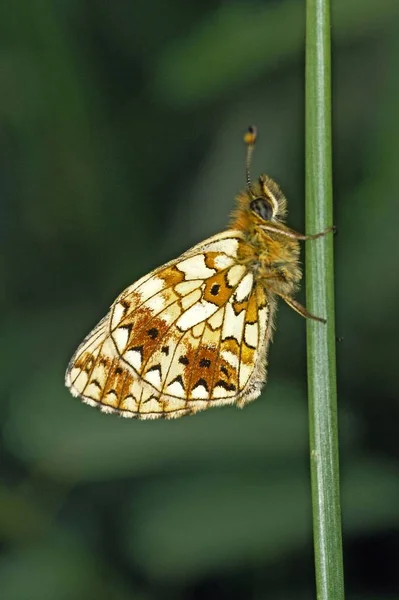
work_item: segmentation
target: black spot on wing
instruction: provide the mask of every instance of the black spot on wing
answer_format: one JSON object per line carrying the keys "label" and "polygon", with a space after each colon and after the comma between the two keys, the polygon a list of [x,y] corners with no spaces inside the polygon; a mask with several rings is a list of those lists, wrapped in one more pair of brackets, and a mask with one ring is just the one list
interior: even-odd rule
{"label": "black spot on wing", "polygon": [[140,346],[136,346],[132,347],[126,349],[125,353],[129,351],[135,351],[140,353],[141,359],[142,361],[143,357],[143,347],[141,344]]}
{"label": "black spot on wing", "polygon": [[157,328],[153,327],[147,331],[147,333],[153,340],[157,338],[159,334],[159,332]]}
{"label": "black spot on wing", "polygon": [[204,387],[207,392],[209,392],[208,385],[205,379],[201,378],[195,383],[195,384],[192,389],[196,389],[195,388],[200,386]]}
{"label": "black spot on wing", "polygon": [[161,377],[162,374],[160,365],[159,364],[151,367],[146,371],[147,373],[155,371],[158,371]]}
{"label": "black spot on wing", "polygon": [[178,375],[176,378],[171,381],[169,385],[170,385],[176,382],[180,384],[184,390],[185,388],[184,383],[181,375]]}
{"label": "black spot on wing", "polygon": [[208,359],[203,358],[202,360],[201,358],[199,365],[200,367],[209,368],[211,364],[211,361]]}
{"label": "black spot on wing", "polygon": [[233,384],[231,384],[223,380],[220,380],[216,382],[215,387],[219,386],[220,387],[221,387],[227,391],[234,391],[236,390],[236,386]]}
{"label": "black spot on wing", "polygon": [[122,329],[127,331],[128,333],[129,338],[130,336],[133,325],[130,322],[129,324],[123,325],[118,326],[118,329]]}

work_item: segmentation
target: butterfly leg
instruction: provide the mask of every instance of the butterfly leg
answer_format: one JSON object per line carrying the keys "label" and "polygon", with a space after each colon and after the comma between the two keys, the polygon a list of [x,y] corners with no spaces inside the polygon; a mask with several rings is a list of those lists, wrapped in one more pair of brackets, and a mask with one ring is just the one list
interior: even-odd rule
{"label": "butterfly leg", "polygon": [[296,239],[307,241],[305,240],[313,240],[318,238],[323,237],[329,233],[333,232],[334,234],[336,231],[336,226],[331,226],[325,230],[316,234],[311,235],[307,235],[301,234],[293,230],[290,231],[295,235]]}
{"label": "butterfly leg", "polygon": [[274,232],[286,237],[303,241],[309,240],[313,240],[324,236],[331,232],[335,232],[337,227],[332,226],[321,232],[312,235],[308,235],[302,234],[291,229],[287,230],[281,230],[277,228],[272,225],[262,225],[261,228],[262,230]]}
{"label": "butterfly leg", "polygon": [[326,319],[316,316],[311,313],[301,304],[291,297],[279,294],[279,295],[290,307],[301,315],[305,318],[311,319],[322,323],[326,323]]}

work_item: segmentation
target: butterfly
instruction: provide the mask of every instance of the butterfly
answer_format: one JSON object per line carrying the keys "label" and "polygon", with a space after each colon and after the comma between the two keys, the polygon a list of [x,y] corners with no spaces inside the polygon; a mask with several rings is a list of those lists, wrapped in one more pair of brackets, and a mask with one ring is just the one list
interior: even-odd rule
{"label": "butterfly", "polygon": [[71,359],[66,374],[66,385],[74,396],[78,396],[89,405],[100,407],[103,411],[141,419],[174,418],[190,414],[215,406],[234,404],[241,407],[259,396],[266,380],[267,353],[273,331],[278,297],[304,317],[324,322],[322,318],[313,315],[293,298],[302,276],[299,261],[299,241],[315,239],[331,231],[332,227],[323,232],[309,236],[300,234],[285,226],[286,200],[278,185],[269,176],[261,175],[257,182],[252,183],[249,175],[251,158],[256,138],[256,128],[250,127],[244,138],[247,147],[246,164],[247,187],[238,196],[228,229],[207,239],[135,282],[119,295],[106,315],[83,341]]}

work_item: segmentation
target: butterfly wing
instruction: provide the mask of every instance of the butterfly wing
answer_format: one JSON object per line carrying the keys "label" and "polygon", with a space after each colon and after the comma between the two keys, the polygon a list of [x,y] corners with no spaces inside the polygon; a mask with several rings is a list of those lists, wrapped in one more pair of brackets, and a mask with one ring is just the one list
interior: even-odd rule
{"label": "butterfly wing", "polygon": [[67,370],[66,383],[74,395],[78,395],[89,404],[98,404],[103,410],[140,418],[177,417],[213,406],[236,403],[242,405],[258,396],[265,379],[265,357],[271,333],[274,302],[267,298],[264,288],[255,281],[253,273],[237,261],[240,245],[245,243],[240,232],[226,231],[196,246],[177,259],[151,273],[129,287],[117,298],[108,314],[78,348]]}

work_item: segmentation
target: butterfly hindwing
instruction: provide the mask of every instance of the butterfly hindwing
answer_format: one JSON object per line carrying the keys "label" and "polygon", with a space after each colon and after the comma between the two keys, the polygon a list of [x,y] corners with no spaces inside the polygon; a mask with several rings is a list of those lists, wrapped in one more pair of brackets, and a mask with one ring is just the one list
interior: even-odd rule
{"label": "butterfly hindwing", "polygon": [[264,288],[256,282],[253,275],[239,260],[240,245],[244,244],[241,232],[227,231],[199,244],[177,259],[152,272],[125,290],[115,301],[108,314],[79,347],[68,368],[66,381],[72,392],[91,404],[99,404],[102,409],[140,418],[177,417],[216,405],[237,403],[241,405],[258,396],[265,379],[265,355],[270,337],[273,305],[269,303]]}

